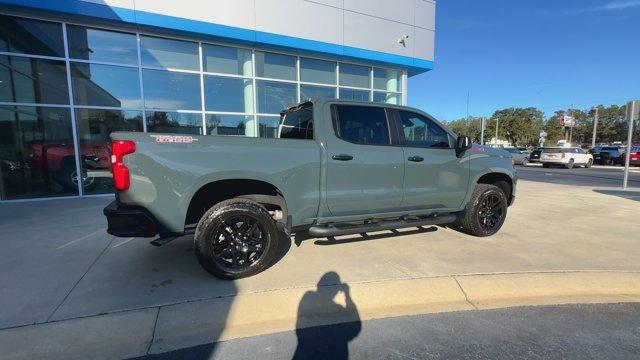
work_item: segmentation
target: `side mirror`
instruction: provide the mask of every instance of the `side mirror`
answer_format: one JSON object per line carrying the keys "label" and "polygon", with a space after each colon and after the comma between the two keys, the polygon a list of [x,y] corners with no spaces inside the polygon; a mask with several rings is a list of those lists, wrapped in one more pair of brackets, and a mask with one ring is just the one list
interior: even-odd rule
{"label": "side mirror", "polygon": [[472,147],[472,142],[470,137],[466,136],[459,136],[457,139],[455,150],[456,150],[456,157],[460,157],[464,152]]}

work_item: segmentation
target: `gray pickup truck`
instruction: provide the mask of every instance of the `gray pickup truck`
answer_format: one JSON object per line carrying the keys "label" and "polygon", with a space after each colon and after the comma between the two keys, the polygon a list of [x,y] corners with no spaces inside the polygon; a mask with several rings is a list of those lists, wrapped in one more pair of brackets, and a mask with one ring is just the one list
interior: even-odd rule
{"label": "gray pickup truck", "polygon": [[476,236],[488,236],[498,232],[505,220],[508,208],[515,199],[516,173],[510,155],[505,151],[473,145],[468,137],[459,137],[426,113],[416,109],[401,106],[336,100],[321,100],[294,105],[282,111],[277,138],[269,138],[117,132],[112,134],[112,168],[117,199],[104,209],[110,234],[121,237],[156,237],[155,244],[161,244],[181,235],[193,234],[197,258],[206,270],[220,278],[235,279],[255,274],[266,268],[274,259],[281,235],[304,231],[315,237],[326,237],[416,226],[454,223],[463,231]]}

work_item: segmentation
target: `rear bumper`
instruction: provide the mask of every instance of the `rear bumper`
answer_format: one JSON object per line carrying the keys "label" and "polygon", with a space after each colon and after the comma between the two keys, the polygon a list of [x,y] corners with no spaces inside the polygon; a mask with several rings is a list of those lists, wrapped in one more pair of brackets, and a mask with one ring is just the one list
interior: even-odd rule
{"label": "rear bumper", "polygon": [[137,207],[123,206],[116,201],[112,201],[108,206],[104,208],[103,212],[107,219],[108,225],[107,232],[112,235],[119,237],[155,237],[158,233],[158,224],[155,218],[145,208]]}

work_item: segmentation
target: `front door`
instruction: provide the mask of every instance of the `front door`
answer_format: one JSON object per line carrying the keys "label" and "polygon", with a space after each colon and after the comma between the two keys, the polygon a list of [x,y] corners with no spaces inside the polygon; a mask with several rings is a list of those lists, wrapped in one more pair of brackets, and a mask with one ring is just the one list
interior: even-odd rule
{"label": "front door", "polygon": [[455,139],[435,121],[417,113],[399,110],[396,117],[401,140],[404,148],[405,161],[404,198],[402,204],[403,208],[412,209],[458,209],[464,201],[467,191],[469,182],[470,162],[456,156],[455,145]]}
{"label": "front door", "polygon": [[327,160],[326,199],[329,210],[333,216],[343,216],[396,211],[402,202],[403,192],[404,158],[402,147],[392,145],[392,138],[386,110],[383,106],[335,104],[333,111],[335,136],[327,136]]}

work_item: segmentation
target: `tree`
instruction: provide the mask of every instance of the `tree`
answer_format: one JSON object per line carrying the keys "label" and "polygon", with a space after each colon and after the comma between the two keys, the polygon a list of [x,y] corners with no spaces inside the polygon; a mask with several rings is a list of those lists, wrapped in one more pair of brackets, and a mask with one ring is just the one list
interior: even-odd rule
{"label": "tree", "polygon": [[496,111],[488,122],[485,134],[488,138],[495,137],[496,123],[498,126],[498,138],[506,139],[515,146],[521,146],[536,145],[538,142],[539,134],[543,124],[543,113],[535,107],[530,107],[526,108],[509,108]]}
{"label": "tree", "polygon": [[[481,117],[472,117],[468,120],[463,118],[449,122],[447,125],[457,134],[460,136],[467,136],[471,137],[474,142],[479,143],[481,135]],[[486,132],[485,135],[486,138]]]}

